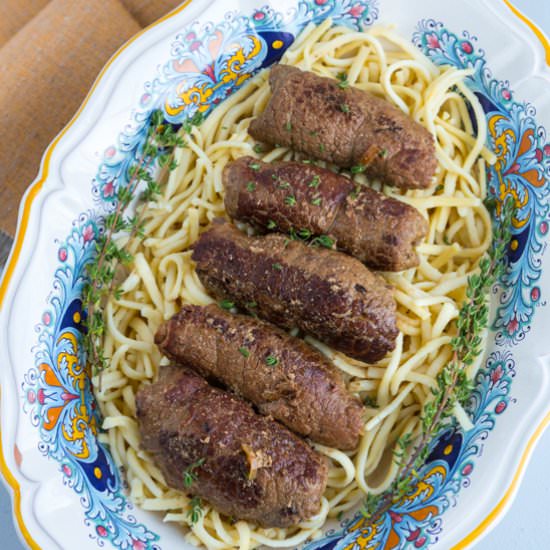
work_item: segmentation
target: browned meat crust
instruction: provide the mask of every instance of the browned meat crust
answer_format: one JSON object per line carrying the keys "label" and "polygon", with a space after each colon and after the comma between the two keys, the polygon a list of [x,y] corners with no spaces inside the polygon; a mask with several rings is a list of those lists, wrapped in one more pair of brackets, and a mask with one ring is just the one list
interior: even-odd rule
{"label": "browned meat crust", "polygon": [[270,143],[287,146],[311,156],[345,167],[357,165],[365,166],[369,175],[382,178],[386,183],[402,188],[426,188],[431,185],[437,164],[433,137],[425,128],[390,103],[367,92],[351,87],[342,89],[334,79],[326,78],[285,65],[274,65],[269,78],[273,94],[264,112],[250,124],[249,133],[256,139]]}
{"label": "browned meat crust", "polygon": [[281,235],[274,234],[263,237],[248,237],[229,223],[215,223],[211,229],[201,235],[194,247],[193,258],[197,263],[197,274],[207,289],[218,299],[229,298],[242,308],[285,328],[298,327],[350,356],[369,362],[376,362],[394,348],[398,331],[396,325],[396,306],[391,290],[379,276],[371,272],[357,260],[333,250],[310,247],[301,242],[290,240]]}
{"label": "browned meat crust", "polygon": [[[295,524],[317,513],[320,507],[320,500],[326,485],[328,469],[325,460],[300,439],[278,423],[255,413],[249,405],[235,396],[213,387],[189,369],[176,367],[162,367],[159,382],[142,388],[137,395],[137,413],[143,448],[152,453],[169,486],[206,499],[222,514],[251,521],[267,527],[284,527]],[[198,463],[191,471],[197,477],[188,488],[184,483],[185,472]]]}
{"label": "browned meat crust", "polygon": [[328,235],[335,243],[337,248],[354,256],[372,268],[387,271],[401,271],[419,265],[415,247],[426,235],[428,228],[427,222],[417,210],[411,206],[364,186],[356,190],[353,182],[346,177],[322,168],[298,162],[276,162],[268,164],[249,157],[242,157],[226,165],[223,174],[226,210],[231,217],[248,222],[261,229],[272,229],[286,233],[306,229],[314,235]]}
{"label": "browned meat crust", "polygon": [[363,407],[360,401],[347,392],[340,373],[322,354],[299,339],[294,337],[266,322],[243,315],[234,315],[214,305],[204,307],[188,305],[160,327],[154,339],[164,353],[177,362],[183,362],[208,379],[212,377],[256,405],[261,413],[275,418],[294,431],[322,444],[346,450],[355,449],[363,428],[362,416]]}

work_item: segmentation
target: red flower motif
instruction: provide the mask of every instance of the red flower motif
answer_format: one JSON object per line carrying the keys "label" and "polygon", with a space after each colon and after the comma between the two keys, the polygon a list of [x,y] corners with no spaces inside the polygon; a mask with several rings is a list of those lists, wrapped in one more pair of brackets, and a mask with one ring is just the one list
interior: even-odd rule
{"label": "red flower motif", "polygon": [[473,47],[471,43],[467,41],[463,41],[461,44],[461,47],[463,51],[467,54],[471,54],[473,51]]}
{"label": "red flower motif", "polygon": [[490,377],[493,385],[494,385],[501,379],[504,373],[502,366],[500,364],[491,372]]}
{"label": "red flower motif", "polygon": [[391,510],[389,512],[390,518],[391,518],[393,523],[400,523],[403,519],[403,517],[399,514],[396,513]]}
{"label": "red flower motif", "polygon": [[515,317],[514,318],[510,320],[507,326],[507,330],[509,334],[509,335],[513,335],[518,329],[519,327],[519,323]]}
{"label": "red flower motif", "polygon": [[195,41],[191,43],[190,48],[189,46],[190,51],[195,51],[199,49],[202,44],[200,41]]}
{"label": "red flower motif", "polygon": [[92,225],[93,224],[88,224],[83,231],[82,235],[85,243],[93,239],[94,235],[94,229]]}
{"label": "red flower motif", "polygon": [[40,388],[37,393],[38,402],[42,405],[44,404],[46,399],[46,395],[43,388]]}
{"label": "red flower motif", "polygon": [[257,11],[253,14],[253,18],[256,20],[261,20],[265,18],[265,13],[262,11]]}
{"label": "red flower motif", "polygon": [[114,194],[114,186],[113,181],[109,181],[105,186],[103,190],[103,193],[104,197],[112,197]]}
{"label": "red flower motif", "polygon": [[439,49],[441,46],[438,38],[436,34],[434,33],[433,33],[426,36],[427,43],[430,49]]}
{"label": "red flower motif", "polygon": [[60,248],[58,252],[58,256],[59,260],[63,262],[66,261],[68,254],[66,249],[64,248]]}
{"label": "red flower motif", "polygon": [[509,101],[511,98],[511,94],[510,90],[506,89],[503,89],[501,93],[502,97],[507,101]]}
{"label": "red flower motif", "polygon": [[133,540],[132,549],[135,550],[145,550],[146,548],[146,546],[144,542],[137,540]]}
{"label": "red flower motif", "polygon": [[357,18],[361,17],[361,16],[365,9],[365,6],[358,4],[357,4],[351,8],[348,12],[352,17]]}

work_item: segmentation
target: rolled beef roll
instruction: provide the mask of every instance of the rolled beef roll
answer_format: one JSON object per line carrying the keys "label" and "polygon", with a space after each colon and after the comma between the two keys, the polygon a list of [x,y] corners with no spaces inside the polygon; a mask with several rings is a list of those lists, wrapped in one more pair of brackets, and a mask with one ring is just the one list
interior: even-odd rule
{"label": "rolled beef roll", "polygon": [[255,413],[249,405],[233,395],[213,387],[190,369],[168,366],[161,368],[159,381],[154,384],[142,387],[137,395],[137,415],[143,448],[152,454],[170,487],[204,498],[223,514],[239,519],[249,520],[265,527],[287,527],[310,517],[319,511],[321,497],[326,486],[328,469],[325,460],[304,442],[278,423]]}
{"label": "rolled beef roll", "polygon": [[193,258],[198,276],[206,288],[218,299],[228,298],[240,307],[284,328],[297,327],[352,357],[368,362],[376,362],[394,348],[398,331],[396,325],[396,306],[391,289],[380,276],[373,273],[357,260],[342,253],[324,248],[315,248],[276,234],[259,237],[248,237],[230,224],[219,221],[202,234],[194,246]]}
{"label": "rolled beef roll", "polygon": [[296,432],[324,445],[349,450],[356,448],[363,428],[362,415],[364,409],[360,401],[348,393],[340,373],[322,354],[305,343],[268,323],[245,315],[234,315],[214,305],[204,306],[187,305],[159,328],[155,340],[163,353],[175,361],[184,363],[206,378],[213,378],[255,404],[262,414],[271,416]]}
{"label": "rolled beef roll", "polygon": [[272,96],[264,112],[250,123],[249,134],[260,141],[287,146],[311,156],[344,167],[363,166],[370,176],[379,177],[387,184],[406,189],[430,187],[437,165],[433,136],[422,126],[389,102],[374,95],[353,87],[342,88],[336,80],[319,76],[287,65],[274,65],[271,70],[269,80],[272,91]]}
{"label": "rolled beef roll", "polygon": [[226,210],[232,218],[250,223],[263,230],[268,229],[288,233],[294,230],[297,234],[329,237],[328,244],[334,243],[338,249],[352,255],[373,269],[388,271],[400,271],[417,266],[419,262],[415,248],[428,232],[427,222],[415,208],[362,185],[358,190],[350,179],[326,169],[298,162],[283,162],[264,163],[251,157],[242,157],[226,165],[223,174]]}

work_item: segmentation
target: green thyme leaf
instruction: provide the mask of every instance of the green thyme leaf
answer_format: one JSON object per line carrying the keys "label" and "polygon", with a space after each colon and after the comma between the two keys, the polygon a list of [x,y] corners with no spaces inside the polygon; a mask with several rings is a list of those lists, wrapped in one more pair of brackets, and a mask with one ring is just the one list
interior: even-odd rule
{"label": "green thyme leaf", "polygon": [[290,196],[285,197],[284,202],[286,205],[291,206],[295,206],[297,203],[296,198],[292,195],[288,195]]}
{"label": "green thyme leaf", "polygon": [[314,175],[310,183],[309,182],[308,187],[313,188],[317,188],[320,184],[320,176],[318,175]]}
{"label": "green thyme leaf", "polygon": [[205,460],[206,459],[202,458],[191,464],[184,472],[183,479],[184,487],[189,488],[197,478],[196,470],[204,464]]}
{"label": "green thyme leaf", "polygon": [[192,524],[196,524],[201,517],[203,513],[202,502],[200,497],[195,496],[190,500],[188,509],[187,516]]}

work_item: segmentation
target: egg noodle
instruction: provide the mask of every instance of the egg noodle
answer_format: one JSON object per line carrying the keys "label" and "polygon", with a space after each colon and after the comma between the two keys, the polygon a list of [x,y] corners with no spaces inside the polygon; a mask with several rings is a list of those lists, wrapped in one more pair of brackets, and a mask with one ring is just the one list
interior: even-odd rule
{"label": "egg noodle", "polygon": [[[483,109],[463,81],[470,71],[436,66],[416,48],[388,27],[375,27],[364,33],[332,26],[329,19],[318,26],[308,25],[280,61],[333,79],[345,72],[350,85],[384,97],[424,126],[435,136],[438,170],[432,188],[402,192],[370,180],[369,184],[416,207],[429,221],[428,238],[418,247],[420,266],[400,273],[382,274],[394,286],[399,332],[395,350],[376,365],[367,365],[335,351],[308,336],[306,340],[327,356],[342,371],[350,391],[359,394],[367,404],[364,433],[357,451],[347,452],[315,444],[315,448],[330,460],[329,480],[318,515],[292,528],[261,528],[247,521],[231,522],[205,503],[200,520],[191,525],[188,496],[167,487],[161,473],[149,455],[141,449],[136,414],[135,396],[141,385],[155,380],[159,366],[167,362],[154,344],[154,335],[160,324],[178,311],[183,304],[208,304],[212,302],[197,276],[189,248],[215,217],[224,216],[222,171],[227,162],[247,154],[268,161],[303,158],[286,148],[276,147],[258,155],[247,129],[251,120],[262,112],[272,94],[264,70],[216,107],[203,123],[185,135],[186,147],[176,150],[177,169],[171,173],[157,202],[145,205],[146,239],[129,244],[135,258],[118,299],[111,297],[104,310],[107,329],[103,349],[111,364],[102,372],[101,386],[94,377],[94,392],[104,418],[102,441],[109,444],[115,463],[125,471],[131,499],[144,510],[162,512],[165,521],[182,524],[188,542],[210,548],[292,547],[319,535],[327,519],[354,509],[368,493],[379,494],[389,487],[399,468],[391,457],[397,438],[408,431],[418,435],[420,414],[438,373],[452,356],[450,341],[456,330],[455,321],[466,290],[468,276],[477,270],[478,261],[491,244],[491,217],[482,203],[486,193],[486,163],[494,163],[494,156],[485,146],[487,130]],[[455,408],[457,419],[467,427],[469,419],[462,409]],[[352,176],[360,184],[367,184],[364,173]],[[470,111],[478,122],[475,136]],[[472,377],[480,361],[468,371]]]}

